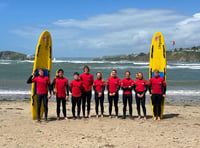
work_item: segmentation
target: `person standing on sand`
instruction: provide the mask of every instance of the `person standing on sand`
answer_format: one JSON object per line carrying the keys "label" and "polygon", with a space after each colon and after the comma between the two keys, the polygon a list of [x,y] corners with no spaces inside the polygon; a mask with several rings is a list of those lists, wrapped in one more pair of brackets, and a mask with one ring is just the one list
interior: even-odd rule
{"label": "person standing on sand", "polygon": [[93,86],[95,93],[95,103],[96,115],[97,119],[99,117],[98,112],[99,103],[100,101],[101,111],[101,116],[103,119],[104,108],[104,104],[103,106],[104,100],[104,95],[105,85],[105,81],[102,77],[102,73],[100,72],[98,72],[96,73],[97,79],[94,81]]}
{"label": "person standing on sand", "polygon": [[57,120],[61,119],[60,118],[60,105],[62,101],[62,106],[64,118],[66,120],[68,119],[66,115],[66,101],[68,100],[69,96],[69,90],[68,83],[68,79],[67,79],[63,77],[64,71],[63,69],[60,69],[57,71],[58,75],[53,81],[52,85],[54,89],[53,90],[54,94],[56,95],[57,107]]}
{"label": "person standing on sand", "polygon": [[146,112],[145,101],[146,97],[145,95],[147,91],[148,85],[147,80],[143,79],[143,74],[144,73],[140,72],[138,74],[138,79],[135,80],[134,91],[135,89],[135,97],[137,106],[138,118],[139,119],[141,119],[140,108],[140,102],[142,105],[142,107],[144,115],[144,120],[146,120]]}
{"label": "person standing on sand", "polygon": [[118,105],[119,95],[118,93],[120,89],[120,78],[117,77],[117,72],[114,68],[112,71],[112,73],[111,77],[108,78],[107,83],[108,96],[109,106],[109,118],[111,118],[112,111],[112,107],[113,101],[114,100],[115,111],[116,115],[116,119],[118,119]]}
{"label": "person standing on sand", "polygon": [[87,103],[87,114],[88,118],[91,118],[90,113],[90,107],[92,95],[92,87],[94,79],[92,74],[89,73],[90,70],[88,66],[84,66],[84,68],[83,69],[84,73],[80,75],[80,79],[83,83],[82,99],[82,104],[83,118],[85,118],[85,111],[86,101]]}
{"label": "person standing on sand", "polygon": [[70,91],[72,94],[71,100],[72,102],[72,110],[73,118],[74,120],[76,119],[75,112],[75,108],[77,104],[77,118],[80,119],[81,102],[81,92],[83,88],[83,83],[80,79],[79,77],[79,73],[77,72],[75,72],[74,75],[74,79],[71,83],[70,81],[69,89],[70,87]]}
{"label": "person standing on sand", "polygon": [[[42,100],[43,100],[45,115],[45,121],[47,121],[48,111],[48,98],[49,100],[51,97],[51,88],[50,81],[49,77],[45,76],[44,75],[44,70],[42,69],[38,69],[39,76],[38,77],[34,77],[36,76],[36,73],[32,73],[32,74],[27,81],[28,85],[29,84],[33,82],[36,82],[37,84],[36,90],[37,92],[36,91],[37,97],[37,114],[38,122],[40,122],[40,111]],[[48,95],[48,91],[47,88],[49,88],[49,95]],[[48,97],[47,99],[47,94],[48,96]]]}
{"label": "person standing on sand", "polygon": [[[154,120],[156,120],[156,116],[158,116],[158,120],[160,120],[161,108],[161,104],[163,100],[163,97],[166,97],[165,92],[166,94],[166,83],[164,79],[160,77],[159,72],[159,70],[155,69],[154,72],[154,77],[150,79],[149,84],[149,88],[150,96],[152,100],[154,116]],[[157,111],[158,108],[158,113]]]}
{"label": "person standing on sand", "polygon": [[134,84],[134,80],[130,78],[131,73],[129,72],[131,71],[126,71],[125,73],[125,77],[121,82],[121,87],[123,91],[123,119],[127,118],[126,117],[126,112],[127,102],[128,100],[129,108],[129,115],[131,119],[132,117],[132,97],[133,99],[132,95],[132,91]]}

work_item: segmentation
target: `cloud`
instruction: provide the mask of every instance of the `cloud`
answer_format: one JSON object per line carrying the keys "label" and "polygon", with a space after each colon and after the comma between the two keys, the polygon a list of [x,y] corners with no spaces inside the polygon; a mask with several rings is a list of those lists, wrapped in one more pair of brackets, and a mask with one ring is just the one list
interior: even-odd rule
{"label": "cloud", "polygon": [[11,31],[14,33],[24,37],[31,36],[36,37],[32,34],[37,34],[37,37],[46,28],[52,33],[54,46],[56,50],[55,56],[63,56],[63,51],[67,52],[67,56],[98,56],[119,54],[123,54],[143,52],[149,52],[151,42],[153,35],[156,31],[161,31],[164,35],[167,49],[172,48],[171,40],[176,40],[176,47],[187,47],[191,46],[200,45],[200,13],[197,13],[192,16],[186,16],[179,13],[175,11],[169,10],[151,9],[153,10],[129,9],[123,9],[116,12],[108,14],[102,14],[94,16],[89,17],[84,19],[64,19],[55,21],[49,24],[44,27],[31,27],[19,28]]}

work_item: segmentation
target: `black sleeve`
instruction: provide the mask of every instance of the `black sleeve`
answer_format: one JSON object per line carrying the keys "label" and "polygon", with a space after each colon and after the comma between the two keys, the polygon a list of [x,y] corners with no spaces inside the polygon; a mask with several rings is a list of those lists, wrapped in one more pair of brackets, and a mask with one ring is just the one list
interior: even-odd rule
{"label": "black sleeve", "polygon": [[70,86],[66,85],[66,93],[68,97],[69,95],[69,87]]}
{"label": "black sleeve", "polygon": [[135,86],[134,84],[133,89],[136,93],[136,85]]}
{"label": "black sleeve", "polygon": [[146,93],[148,89],[148,85],[145,85],[145,89],[144,93]]}
{"label": "black sleeve", "polygon": [[98,93],[96,89],[96,86],[93,86],[93,88],[95,92],[96,95]]}
{"label": "black sleeve", "polygon": [[52,89],[51,84],[48,84],[49,92],[51,95],[52,93],[51,94]]}
{"label": "black sleeve", "polygon": [[109,90],[109,85],[107,85],[107,87],[108,95],[110,93]]}
{"label": "black sleeve", "polygon": [[28,84],[32,83],[32,80],[33,76],[32,75],[28,78],[27,83]]}
{"label": "black sleeve", "polygon": [[102,91],[103,96],[104,94],[105,86],[103,86]]}
{"label": "black sleeve", "polygon": [[151,90],[151,86],[149,86],[149,93],[152,94]]}
{"label": "black sleeve", "polygon": [[166,92],[166,86],[163,86],[163,94],[167,93]]}
{"label": "black sleeve", "polygon": [[72,94],[72,89],[70,88],[69,89],[69,90]]}
{"label": "black sleeve", "polygon": [[118,85],[116,93],[118,93],[120,89],[120,85]]}

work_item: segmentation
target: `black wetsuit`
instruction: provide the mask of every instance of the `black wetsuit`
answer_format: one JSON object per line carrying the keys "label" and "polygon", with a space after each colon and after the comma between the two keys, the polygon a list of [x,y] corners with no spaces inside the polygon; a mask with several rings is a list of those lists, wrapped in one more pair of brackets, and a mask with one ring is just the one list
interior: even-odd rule
{"label": "black wetsuit", "polygon": [[103,106],[104,102],[104,94],[105,86],[103,86],[102,93],[101,91],[102,95],[101,97],[98,97],[98,91],[97,91],[95,86],[93,86],[93,87],[95,91],[95,105],[96,115],[98,115],[98,111],[99,103],[100,101],[101,111],[101,115],[103,115],[104,111],[104,104]]}
{"label": "black wetsuit", "polygon": [[120,86],[118,85],[117,91],[116,91],[114,96],[110,96],[109,93],[110,93],[109,90],[109,85],[107,85],[108,94],[109,108],[109,114],[111,117],[112,113],[112,107],[113,101],[114,99],[114,103],[116,116],[118,116],[118,104],[119,96],[118,91],[119,93]]}

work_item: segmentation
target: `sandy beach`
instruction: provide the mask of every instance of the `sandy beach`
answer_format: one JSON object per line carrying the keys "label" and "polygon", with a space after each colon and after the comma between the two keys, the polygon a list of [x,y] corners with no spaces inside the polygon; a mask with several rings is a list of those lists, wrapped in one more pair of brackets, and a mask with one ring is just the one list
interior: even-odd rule
{"label": "sandy beach", "polygon": [[[71,103],[67,102],[67,114],[70,119],[67,121],[64,120],[56,121],[56,103],[52,101],[49,104],[49,122],[42,120],[41,124],[31,119],[30,101],[0,101],[0,147],[27,147],[31,148],[46,147],[89,147],[93,148],[100,147],[163,147],[198,147],[200,144],[200,104],[186,105],[181,104],[171,105],[165,105],[164,119],[161,121],[153,121],[151,115],[150,105],[146,104],[147,110],[147,120],[139,119],[136,118],[136,107],[133,103],[133,109],[134,119],[127,118],[126,120],[111,118],[110,120],[108,117],[96,119],[94,116],[90,119],[72,120],[71,117]],[[92,103],[91,115],[95,115],[94,103]],[[105,115],[108,115],[108,104],[105,102]],[[119,114],[122,115],[122,103],[119,103]]]}

